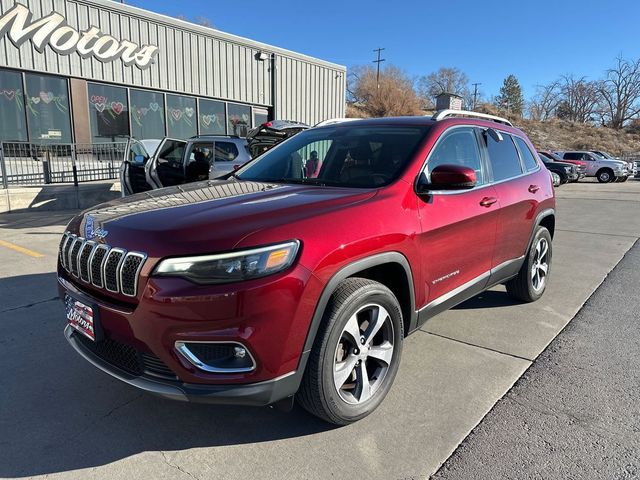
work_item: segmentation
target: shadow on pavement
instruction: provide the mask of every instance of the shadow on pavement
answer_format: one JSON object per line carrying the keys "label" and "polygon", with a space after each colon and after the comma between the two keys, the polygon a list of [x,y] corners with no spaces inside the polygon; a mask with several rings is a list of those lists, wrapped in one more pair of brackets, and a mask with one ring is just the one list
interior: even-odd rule
{"label": "shadow on pavement", "polygon": [[0,214],[0,229],[25,229],[49,226],[67,225],[71,218],[79,212],[76,210],[68,210],[56,212],[46,211],[23,210]]}
{"label": "shadow on pavement", "polygon": [[61,334],[65,324],[62,303],[55,296],[55,273],[12,277],[0,279],[0,291],[15,290],[14,285],[42,285],[46,299],[29,305],[7,309],[0,305],[0,424],[0,478],[22,477],[69,471],[100,466],[143,452],[176,450],[264,442],[313,434],[333,428],[296,407],[288,414],[274,409],[203,405],[176,402],[151,396],[113,379],[95,368],[77,355]]}
{"label": "shadow on pavement", "polygon": [[503,290],[489,290],[472,298],[453,308],[453,310],[478,309],[504,307],[522,304],[523,303],[511,297]]}

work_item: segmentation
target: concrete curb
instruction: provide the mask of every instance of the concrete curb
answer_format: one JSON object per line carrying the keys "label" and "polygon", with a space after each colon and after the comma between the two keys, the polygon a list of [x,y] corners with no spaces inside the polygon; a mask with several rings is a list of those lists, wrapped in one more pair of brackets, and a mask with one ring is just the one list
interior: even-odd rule
{"label": "concrete curb", "polygon": [[11,187],[7,189],[0,189],[0,213],[23,211],[51,211],[84,209],[120,197],[120,185],[118,180],[82,183],[78,187],[68,184],[48,185],[29,187]]}

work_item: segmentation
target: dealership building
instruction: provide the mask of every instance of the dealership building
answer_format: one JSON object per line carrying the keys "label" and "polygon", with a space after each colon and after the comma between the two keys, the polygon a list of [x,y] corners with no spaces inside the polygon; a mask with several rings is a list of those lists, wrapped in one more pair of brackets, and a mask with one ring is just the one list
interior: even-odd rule
{"label": "dealership building", "polygon": [[346,67],[108,0],[0,0],[0,142],[62,143],[108,143],[130,135],[136,138],[186,138],[199,134],[226,134],[243,136],[249,128],[271,119],[285,119],[299,121],[312,125],[325,119],[345,116]]}

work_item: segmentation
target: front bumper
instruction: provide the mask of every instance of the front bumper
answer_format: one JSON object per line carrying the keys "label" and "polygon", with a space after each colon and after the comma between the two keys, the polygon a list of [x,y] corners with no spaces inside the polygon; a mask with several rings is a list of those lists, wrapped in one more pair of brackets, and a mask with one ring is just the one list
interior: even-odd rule
{"label": "front bumper", "polygon": [[71,346],[86,360],[99,369],[117,379],[146,392],[168,399],[200,403],[229,404],[257,406],[263,406],[271,404],[295,394],[299,386],[301,378],[301,372],[295,371],[271,380],[250,384],[213,385],[191,384],[175,381],[163,380],[144,375],[138,376],[132,375],[97,356],[87,348],[83,344],[78,338],[78,334],[72,327],[67,326],[64,331],[65,337]]}
{"label": "front bumper", "polygon": [[[77,336],[70,327],[65,330],[67,340],[81,356],[108,374],[138,388],[167,398],[213,403],[237,403],[249,405],[265,405],[292,395],[298,388],[306,360],[302,352],[317,299],[320,293],[319,283],[306,268],[299,265],[280,275],[224,286],[198,286],[177,278],[149,278],[138,296],[138,304],[120,304],[72,278],[59,268],[58,281],[60,298],[68,294],[95,310],[102,341],[93,342]],[[237,343],[245,347],[255,362],[251,371],[216,371],[200,368],[192,363],[176,348],[180,342]],[[132,364],[115,360],[104,352],[109,343],[125,350]]]}

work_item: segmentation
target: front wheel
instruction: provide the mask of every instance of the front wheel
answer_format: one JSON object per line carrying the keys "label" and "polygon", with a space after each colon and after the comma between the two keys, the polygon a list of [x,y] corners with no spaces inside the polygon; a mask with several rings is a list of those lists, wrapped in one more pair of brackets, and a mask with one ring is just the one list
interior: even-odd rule
{"label": "front wheel", "polygon": [[333,294],[326,308],[321,327],[317,334],[297,399],[306,410],[326,421],[338,425],[345,425],[356,421],[368,415],[378,407],[390,389],[398,369],[402,350],[403,332],[402,313],[395,295],[385,286],[377,282],[360,278],[349,278],[342,282]]}
{"label": "front wheel", "polygon": [[507,292],[511,296],[519,300],[526,302],[532,302],[538,300],[543,294],[546,288],[552,259],[552,240],[549,232],[544,226],[538,226],[529,250],[522,266],[517,276],[506,283]]}
{"label": "front wheel", "polygon": [[613,171],[605,168],[597,172],[597,178],[600,183],[608,183],[615,179],[614,178]]}

